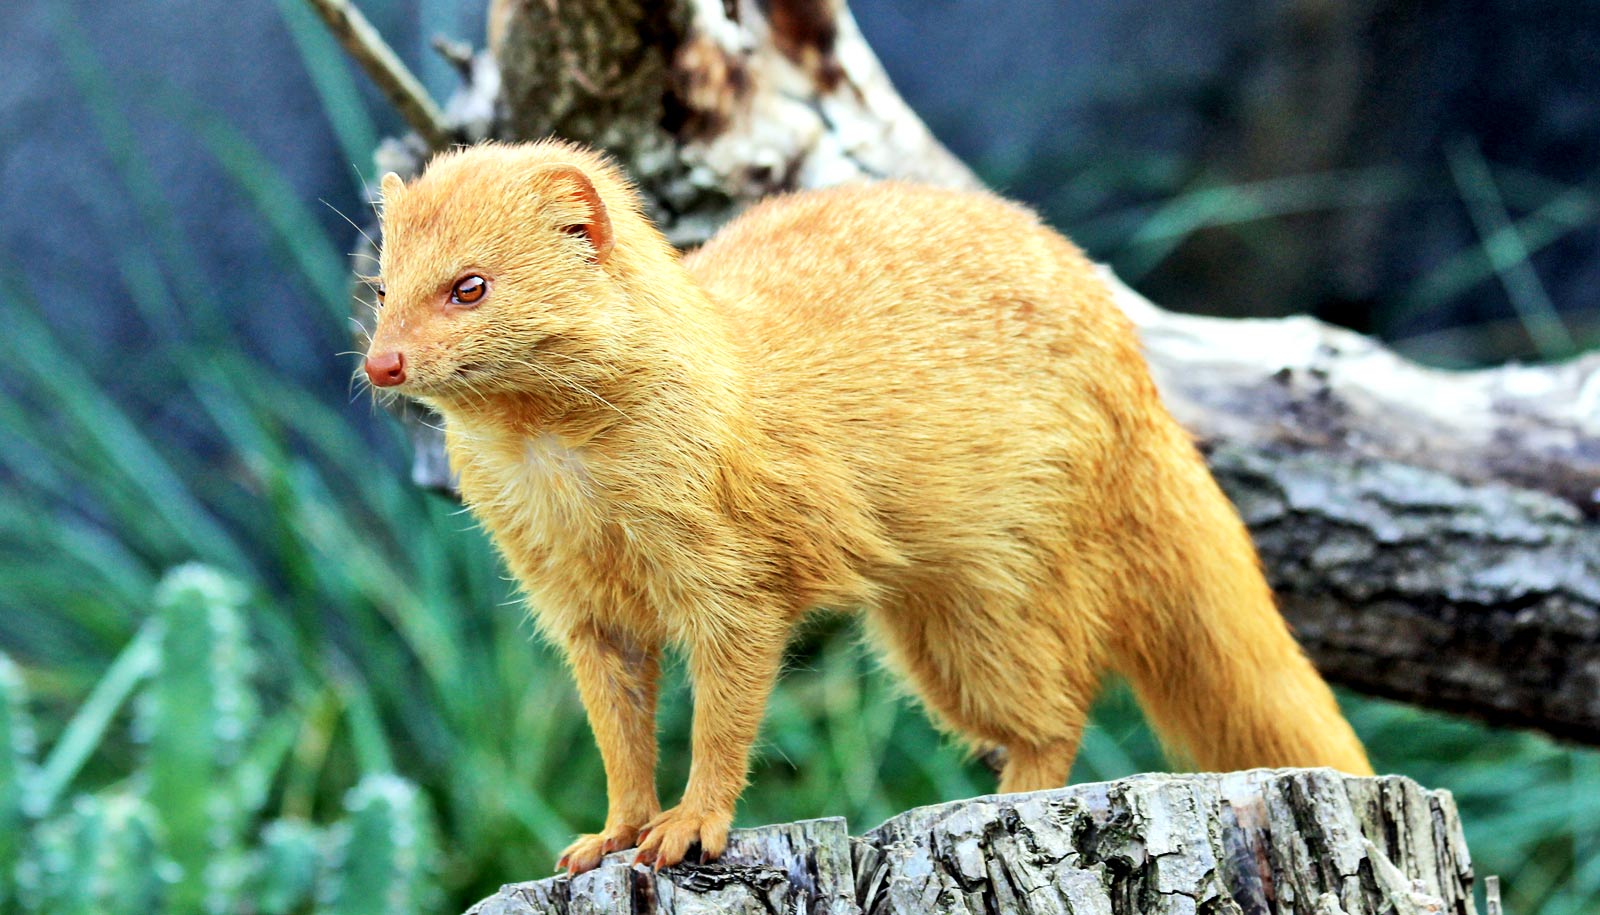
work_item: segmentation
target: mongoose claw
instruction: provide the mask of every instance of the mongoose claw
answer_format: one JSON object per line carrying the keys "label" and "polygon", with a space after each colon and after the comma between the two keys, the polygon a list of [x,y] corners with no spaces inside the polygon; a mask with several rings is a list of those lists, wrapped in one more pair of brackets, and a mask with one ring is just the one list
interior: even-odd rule
{"label": "mongoose claw", "polygon": [[604,833],[582,835],[564,850],[556,865],[556,870],[567,870],[570,875],[575,876],[595,868],[607,854],[633,847],[639,829],[631,826],[608,828]]}
{"label": "mongoose claw", "polygon": [[675,865],[683,861],[691,848],[698,845],[701,851],[699,859],[702,863],[714,860],[721,855],[726,847],[729,828],[731,824],[731,813],[714,813],[686,809],[681,805],[662,813],[644,827],[640,834],[637,854],[633,863],[649,865],[658,870]]}

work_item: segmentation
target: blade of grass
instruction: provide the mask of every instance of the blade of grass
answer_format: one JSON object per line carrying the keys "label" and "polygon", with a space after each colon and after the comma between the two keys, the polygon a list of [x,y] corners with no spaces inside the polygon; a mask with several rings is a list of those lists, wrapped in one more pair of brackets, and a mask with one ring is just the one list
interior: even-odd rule
{"label": "blade of grass", "polygon": [[1252,222],[1299,213],[1377,205],[1411,193],[1411,184],[1400,170],[1385,166],[1361,169],[1333,171],[1197,189],[1176,196],[1156,210],[1128,239],[1123,252],[1116,257],[1121,273],[1136,280],[1161,263],[1188,236],[1201,229]]}
{"label": "blade of grass", "polygon": [[302,0],[275,0],[276,7],[296,47],[301,62],[311,80],[324,114],[338,141],[344,157],[355,170],[363,193],[373,174],[373,152],[378,146],[378,132],[359,89],[346,56],[321,22]]}
{"label": "blade of grass", "polygon": [[332,672],[330,679],[340,699],[345,719],[349,726],[358,762],[364,775],[395,771],[394,761],[378,713],[366,684],[352,663],[336,651],[331,657]]}
{"label": "blade of grass", "polygon": [[1459,296],[1475,285],[1496,275],[1497,265],[1490,252],[1520,246],[1529,257],[1584,227],[1593,225],[1600,216],[1600,201],[1591,189],[1579,186],[1567,188],[1545,200],[1524,217],[1496,228],[1478,245],[1457,253],[1421,278],[1404,296],[1390,322],[1397,324],[1410,315],[1430,310]]}
{"label": "blade of grass", "polygon": [[1569,828],[1572,833],[1574,854],[1578,866],[1570,884],[1573,893],[1581,898],[1600,902],[1600,809],[1600,803],[1596,799],[1600,792],[1600,752],[1573,750],[1571,756],[1572,776],[1569,785],[1572,795],[1572,814]]}
{"label": "blade of grass", "polygon": [[195,258],[150,161],[141,154],[137,136],[119,106],[117,89],[72,13],[70,4],[53,4],[50,22],[61,58],[74,85],[85,102],[93,125],[126,193],[145,224],[166,268],[165,274],[183,302],[170,301],[163,317],[163,327],[172,329],[173,336],[180,336],[178,329],[214,330],[213,320],[219,313],[216,299],[202,276],[191,268]]}
{"label": "blade of grass", "polygon": [[52,810],[73,778],[103,739],[109,724],[140,682],[152,671],[158,659],[157,652],[159,629],[152,621],[147,621],[114,661],[69,722],[40,767],[27,800],[30,815],[41,819]]}
{"label": "blade of grass", "polygon": [[237,799],[240,816],[248,822],[260,816],[270,796],[272,785],[294,746],[295,739],[304,711],[292,707],[266,719],[243,757],[232,770],[233,794]]}
{"label": "blade of grass", "polygon": [[1402,316],[1439,306],[1493,276],[1495,267],[1489,252],[1517,244],[1508,240],[1514,234],[1530,257],[1600,219],[1600,202],[1588,187],[1570,187],[1541,205],[1523,218],[1494,230],[1481,244],[1455,254],[1419,280],[1402,300]]}
{"label": "blade of grass", "polygon": [[[4,316],[7,332],[0,340],[0,351],[10,369],[24,371],[29,381],[49,395],[60,417],[73,421],[77,429],[100,450],[107,468],[116,468],[137,484],[152,517],[161,518],[177,538],[191,547],[195,555],[243,575],[251,566],[234,538],[210,515],[147,436],[58,344],[50,330],[8,296],[0,295],[0,316]],[[0,277],[9,282],[15,274],[8,264],[0,263]]]}
{"label": "blade of grass", "polygon": [[[165,349],[179,345],[184,333],[184,324],[175,318],[176,299],[150,246],[145,244],[115,244],[107,252],[129,302],[140,317],[144,326]],[[87,209],[96,215],[105,238],[120,238],[129,232],[125,216],[117,212],[120,195],[105,193],[103,188],[76,188],[76,193]]]}
{"label": "blade of grass", "polygon": [[280,817],[310,820],[315,806],[318,785],[339,720],[339,703],[335,688],[325,684],[307,704],[305,714],[301,717],[291,752],[285,770]]}
{"label": "blade of grass", "polygon": [[864,728],[862,688],[864,684],[852,646],[831,640],[824,647],[821,662],[823,728],[834,763],[841,775],[845,797],[853,807],[865,807],[870,801],[876,779],[875,749],[881,752],[883,742],[873,740],[871,733]]}
{"label": "blade of grass", "polygon": [[[50,659],[49,675],[58,678],[57,698],[77,698],[105,671],[104,659],[128,641],[126,607],[90,589],[95,585],[93,575],[69,564],[49,565],[49,557],[8,549],[6,560],[0,563],[0,644],[23,657]],[[14,565],[11,555],[22,554]]]}
{"label": "blade of grass", "polygon": [[309,495],[301,502],[298,520],[309,541],[330,559],[338,556],[344,573],[400,633],[429,674],[434,686],[446,697],[459,678],[462,662],[460,642],[451,610],[419,599],[410,586],[410,579],[373,544],[350,527],[350,520],[330,507],[338,503],[317,480],[304,473],[299,481]]}
{"label": "blade of grass", "polygon": [[[334,335],[342,332],[349,310],[352,278],[336,245],[306,204],[303,193],[240,130],[181,93],[162,89],[145,93],[144,100],[159,107],[165,115],[182,120],[236,186],[246,195],[298,272],[328,307],[327,314],[337,322],[328,328]],[[301,0],[279,0],[280,5],[287,3],[305,12]]]}
{"label": "blade of grass", "polygon": [[1533,267],[1529,248],[1512,223],[1496,181],[1476,144],[1465,139],[1450,150],[1448,159],[1451,175],[1467,208],[1483,249],[1534,345],[1541,355],[1553,358],[1576,353],[1576,345]]}
{"label": "blade of grass", "polygon": [[1103,781],[1122,777],[1142,770],[1107,729],[1092,722],[1084,731],[1077,758],[1074,762],[1072,781]]}
{"label": "blade of grass", "polygon": [[[76,561],[75,570],[89,569],[98,574],[93,586],[98,590],[109,589],[125,603],[133,604],[147,596],[156,583],[144,563],[129,552],[119,540],[100,528],[63,514],[53,517],[41,517],[36,505],[5,499],[0,501],[0,531],[26,541],[29,547],[43,554],[55,553],[58,558]],[[28,571],[37,575],[42,571],[36,568]],[[121,627],[121,636],[126,637],[126,627]],[[89,584],[79,577],[80,587]]]}

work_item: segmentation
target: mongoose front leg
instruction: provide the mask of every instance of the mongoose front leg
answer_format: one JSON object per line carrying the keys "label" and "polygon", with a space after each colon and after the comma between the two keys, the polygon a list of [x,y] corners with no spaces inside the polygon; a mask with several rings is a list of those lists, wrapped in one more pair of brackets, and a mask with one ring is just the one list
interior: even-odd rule
{"label": "mongoose front leg", "polygon": [[657,752],[655,729],[659,650],[630,633],[586,623],[565,634],[562,641],[602,757],[607,782],[608,816],[600,833],[581,836],[564,851],[556,866],[577,874],[593,869],[607,853],[633,847],[641,828],[660,811],[654,780]]}
{"label": "mongoose front leg", "polygon": [[749,749],[756,738],[766,702],[780,666],[786,631],[775,627],[770,631],[746,629],[718,632],[702,632],[690,645],[690,668],[694,686],[693,757],[685,791],[679,804],[654,818],[640,836],[636,863],[651,863],[658,869],[680,863],[694,844],[699,843],[702,861],[715,860],[724,850],[737,799],[743,789],[747,773]]}

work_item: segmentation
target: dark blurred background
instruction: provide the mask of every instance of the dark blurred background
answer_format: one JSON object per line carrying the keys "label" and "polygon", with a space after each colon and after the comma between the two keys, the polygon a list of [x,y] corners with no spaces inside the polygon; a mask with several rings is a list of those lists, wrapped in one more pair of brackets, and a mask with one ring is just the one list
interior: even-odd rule
{"label": "dark blurred background", "polygon": [[[1165,3],[862,0],[852,9],[901,91],[942,139],[996,187],[1032,203],[1160,304],[1226,315],[1312,314],[1393,340],[1413,356],[1446,365],[1568,355],[1600,332],[1592,289],[1600,266],[1593,180],[1600,135],[1600,5],[1542,0],[1438,3],[1373,0],[1175,0]],[[198,276],[226,275],[231,317],[277,368],[330,381],[347,367],[331,363],[317,324],[326,319],[275,263],[258,207],[208,151],[195,122],[219,118],[248,139],[295,193],[353,214],[362,211],[358,174],[370,172],[369,141],[397,128],[396,118],[363,80],[333,118],[300,52],[333,50],[291,2],[24,3],[3,14],[0,165],[0,249],[52,287],[59,320],[110,344],[142,337],[108,254],[139,233],[140,207],[166,209]],[[442,99],[454,88],[454,74],[425,44],[436,33],[481,42],[481,1],[369,2],[370,16]],[[318,208],[319,228],[342,246],[351,234],[331,208]]]}
{"label": "dark blurred background", "polygon": [[[370,150],[400,123],[298,0],[20,0],[0,10],[0,637],[29,686],[42,766],[55,779],[32,817],[52,823],[68,787],[98,796],[138,795],[149,753],[123,702],[142,682],[120,670],[153,614],[152,589],[165,568],[198,558],[246,584],[254,718],[238,727],[261,774],[237,840],[246,848],[267,819],[319,829],[356,803],[345,792],[366,774],[396,772],[417,784],[443,839],[431,879],[454,901],[539,873],[571,832],[599,825],[599,769],[565,674],[531,636],[482,538],[444,501],[406,486],[404,444],[389,420],[350,394],[349,260],[373,168]],[[1600,184],[1600,4],[1530,0],[1175,0],[1171,2],[854,0],[855,15],[903,94],[943,140],[996,188],[1031,203],[1158,304],[1237,317],[1308,313],[1385,338],[1409,356],[1444,367],[1561,358],[1600,342]],[[1514,912],[1582,912],[1600,904],[1600,759],[1592,752],[1377,701],[1344,697],[1379,767],[1456,791],[1481,868],[1505,874]],[[803,640],[775,703],[741,823],[845,812],[858,830],[908,805],[989,790],[982,770],[932,733],[863,657],[847,624],[830,623]],[[441,100],[456,77],[426,44],[436,34],[482,43],[482,2],[366,0],[359,5]],[[1113,689],[1087,739],[1074,779],[1110,777],[1163,764],[1123,690]],[[664,797],[678,790],[687,715],[681,685],[665,706]],[[64,731],[89,750],[61,752]]]}

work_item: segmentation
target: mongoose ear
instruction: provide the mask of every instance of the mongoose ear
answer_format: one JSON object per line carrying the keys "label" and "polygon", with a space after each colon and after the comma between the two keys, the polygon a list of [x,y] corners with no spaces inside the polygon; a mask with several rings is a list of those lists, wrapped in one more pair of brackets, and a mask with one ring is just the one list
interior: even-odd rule
{"label": "mongoose ear", "polygon": [[588,176],[577,166],[563,164],[552,166],[541,173],[539,177],[554,186],[556,198],[571,205],[575,215],[564,229],[570,233],[579,234],[586,238],[593,249],[592,261],[597,264],[605,263],[614,245],[612,225],[604,202]]}
{"label": "mongoose ear", "polygon": [[383,175],[380,184],[383,198],[387,201],[391,201],[398,197],[405,187],[404,182],[395,172],[391,171]]}

